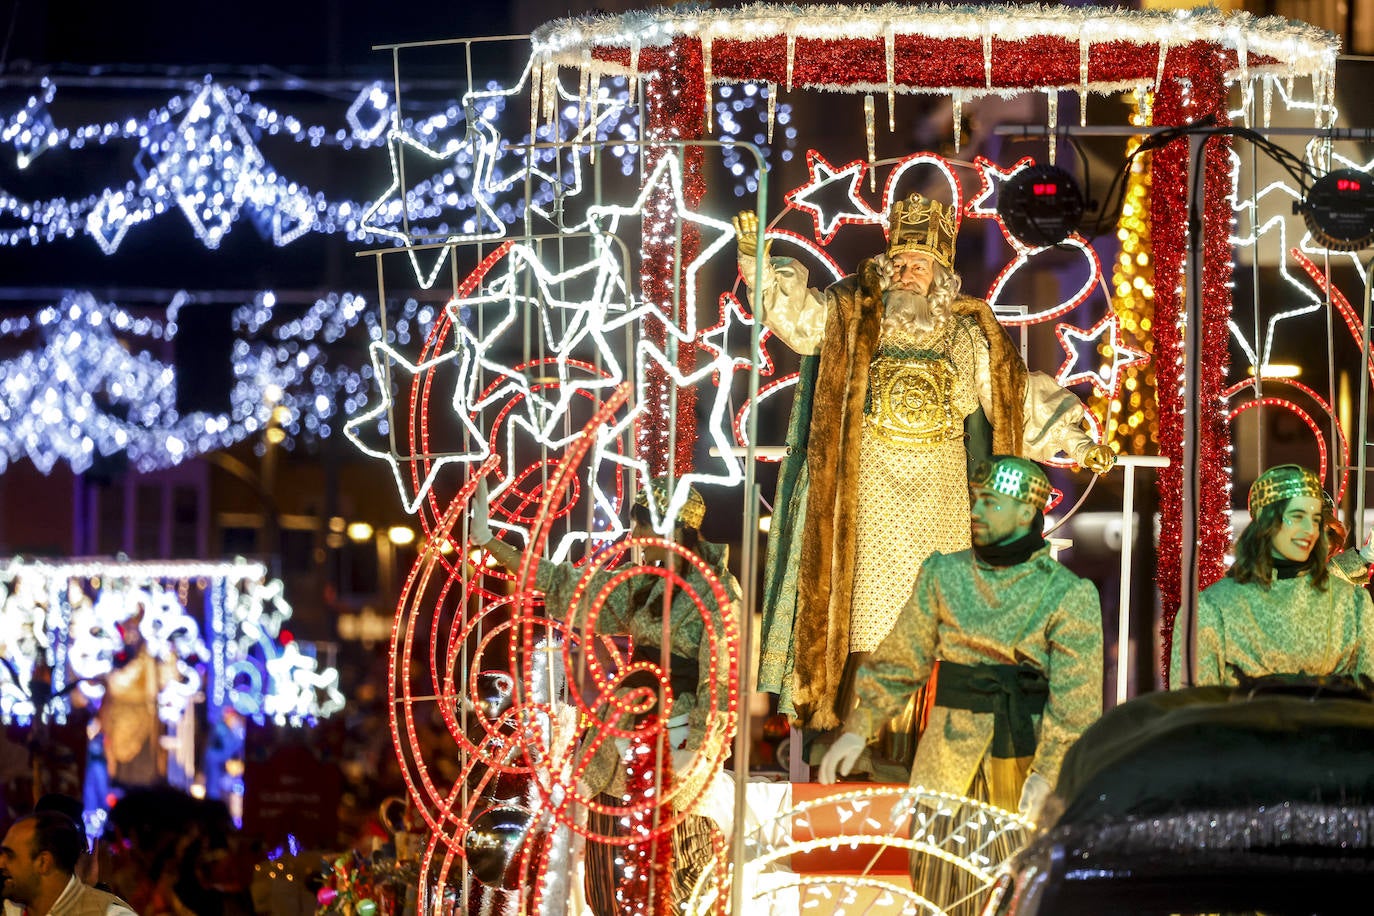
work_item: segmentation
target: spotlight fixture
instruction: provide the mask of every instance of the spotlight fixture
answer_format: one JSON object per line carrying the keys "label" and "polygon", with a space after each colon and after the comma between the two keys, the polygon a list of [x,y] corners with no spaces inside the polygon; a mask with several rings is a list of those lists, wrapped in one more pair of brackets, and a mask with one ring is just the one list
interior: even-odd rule
{"label": "spotlight fixture", "polygon": [[1057,245],[1078,229],[1085,209],[1084,197],[1074,177],[1058,166],[1036,165],[1017,172],[1003,186],[999,195],[998,212],[1010,233],[1025,244],[1037,247]]}
{"label": "spotlight fixture", "polygon": [[1353,169],[1341,169],[1330,172],[1314,181],[1304,200],[1294,204],[1294,211],[1302,213],[1306,225],[1316,242],[1326,249],[1338,251],[1354,251],[1369,245],[1374,239],[1374,185],[1369,174]]}

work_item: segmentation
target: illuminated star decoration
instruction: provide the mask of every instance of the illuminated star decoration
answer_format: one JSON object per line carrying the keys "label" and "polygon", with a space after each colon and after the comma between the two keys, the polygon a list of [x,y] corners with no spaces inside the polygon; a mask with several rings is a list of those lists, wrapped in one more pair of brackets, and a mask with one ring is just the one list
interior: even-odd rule
{"label": "illuminated star decoration", "polygon": [[[397,423],[393,411],[394,399],[386,382],[391,377],[393,364],[408,376],[407,382],[446,364],[469,360],[472,356],[468,349],[450,349],[435,357],[418,363],[412,362],[383,341],[374,341],[369,348],[379,401],[369,409],[349,419],[344,425],[344,435],[365,454],[386,461],[391,470],[405,510],[409,515],[417,512],[441,470],[449,464],[464,464],[483,460],[488,454],[486,439],[465,411],[456,411],[456,419],[466,428],[473,447],[470,451],[427,456],[428,469],[418,486],[413,485],[409,474],[402,470],[421,461],[420,457],[400,452],[391,445],[392,432],[400,441],[405,427]],[[374,445],[376,434],[384,438],[384,445]],[[401,383],[402,390],[408,390],[408,384]]]}
{"label": "illuminated star decoration", "polygon": [[[432,286],[453,245],[458,242],[475,242],[499,239],[506,235],[506,228],[485,197],[482,187],[475,188],[471,198],[478,212],[463,221],[461,231],[435,236],[416,236],[408,227],[410,208],[416,194],[409,188],[402,189],[402,162],[403,146],[407,146],[439,162],[454,160],[465,149],[471,150],[472,158],[479,162],[494,155],[500,139],[489,124],[479,121],[471,124],[463,140],[452,140],[441,149],[434,149],[395,125],[388,133],[388,150],[392,173],[391,183],[368,208],[360,219],[360,228],[364,231],[398,240],[405,248],[419,285],[426,290]],[[428,268],[422,268],[415,246],[433,244],[436,240],[441,245]],[[389,228],[378,221],[383,218],[401,222],[405,230]],[[458,203],[457,193],[449,196],[449,203]],[[488,166],[480,166],[479,171],[487,170]]]}
{"label": "illuminated star decoration", "polygon": [[979,173],[981,188],[970,203],[966,215],[971,218],[994,219],[1005,240],[1014,252],[1013,259],[1004,266],[994,280],[985,298],[990,305],[997,306],[1013,276],[1024,267],[1035,268],[1033,260],[1039,254],[1052,248],[1058,258],[1062,253],[1076,251],[1083,257],[1086,278],[1080,287],[1057,305],[1038,311],[1028,309],[1024,317],[1011,319],[1000,318],[1001,323],[1010,326],[1023,326],[1050,320],[1065,315],[1084,302],[1102,285],[1104,277],[1095,249],[1079,233],[1073,233],[1056,246],[1031,247],[1012,235],[995,206],[989,203],[999,186],[1019,172],[1034,165],[1034,159],[1024,157],[1008,168],[1001,168],[980,155],[973,162]]}
{"label": "illuminated star decoration", "polygon": [[[841,225],[859,223],[881,223],[884,215],[873,210],[859,195],[859,187],[868,167],[864,161],[856,160],[837,170],[816,150],[807,150],[808,182],[784,195],[786,201],[792,208],[810,213],[814,222],[816,237],[825,245],[829,245]],[[823,193],[830,191],[832,186],[844,181],[848,181],[846,207],[830,211],[819,199]]]}
{"label": "illuminated star decoration", "polygon": [[[1149,354],[1124,345],[1119,338],[1119,319],[1115,313],[1109,313],[1086,331],[1064,323],[1055,324],[1055,335],[1068,356],[1056,375],[1056,382],[1065,387],[1085,381],[1090,382],[1095,392],[1112,400],[1118,396],[1121,383],[1121,371],[1126,368],[1141,365],[1149,361]],[[1110,363],[1098,363],[1094,368],[1104,336],[1111,352]]]}
{"label": "illuminated star decoration", "polygon": [[263,712],[277,720],[284,719],[292,724],[300,724],[303,718],[300,710],[312,710],[317,717],[327,717],[344,708],[345,702],[339,688],[339,675],[337,669],[330,667],[320,670],[316,659],[301,652],[297,643],[293,641],[284,646],[281,655],[265,662],[273,688],[263,699]]}
{"label": "illuminated star decoration", "polygon": [[[647,384],[650,362],[654,363],[680,387],[700,386],[705,380],[717,376],[728,376],[735,361],[726,351],[703,348],[715,356],[689,373],[682,373],[674,362],[645,336],[639,339],[636,349],[638,364],[636,373],[637,391],[635,406],[616,423],[600,429],[593,461],[593,496],[598,506],[608,508],[608,514],[621,524],[612,508],[614,504],[599,490],[597,468],[607,462],[626,467],[637,475],[639,489],[649,489],[653,479],[648,462],[618,450],[614,445],[632,429],[639,416],[648,409]],[[673,482],[666,507],[660,507],[650,500],[652,528],[662,537],[671,538],[677,514],[687,501],[690,487],[698,484],[732,487],[743,481],[742,465],[734,452],[728,386],[713,386],[714,397],[702,425],[712,444],[712,453],[720,470],[719,474],[702,472],[699,465],[691,472],[678,475]],[[727,325],[736,312],[726,311]],[[616,536],[623,531],[623,526],[610,533]]]}
{"label": "illuminated star decoration", "polygon": [[[622,217],[641,217],[661,182],[667,181],[672,198],[676,218],[682,222],[695,224],[700,229],[701,241],[699,254],[683,268],[683,303],[696,303],[696,278],[702,266],[715,255],[734,243],[735,234],[732,222],[708,217],[694,211],[686,204],[683,193],[682,166],[679,155],[663,155],[645,181],[636,200],[628,206],[600,205],[589,207],[587,224],[576,228],[614,235],[619,228]],[[666,330],[684,343],[693,342],[697,335],[694,308],[685,308],[685,327],[679,327],[669,314],[659,312]],[[658,304],[649,305],[658,312]]]}
{"label": "illuminated star decoration", "polygon": [[[544,184],[530,195],[530,209],[551,222],[559,222],[563,200],[579,195],[582,189],[582,169],[580,152],[603,138],[601,128],[625,111],[630,102],[629,94],[611,95],[608,89],[599,86],[595,99],[587,100],[565,90],[560,79],[554,79],[551,86],[539,87],[546,91],[554,91],[561,102],[578,102],[579,116],[588,115],[580,128],[569,140],[568,174],[560,175],[540,167],[539,162],[557,160],[559,149],[513,151],[503,145],[494,120],[505,108],[494,103],[526,92],[531,76],[534,58],[530,58],[517,82],[509,88],[494,88],[468,91],[463,98],[464,107],[475,115],[480,129],[494,141],[482,148],[484,154],[475,163],[478,192],[495,196],[530,178]],[[532,125],[535,142],[560,140],[562,122],[560,118],[554,124]],[[494,167],[504,153],[522,158],[522,162],[503,177]]]}
{"label": "illuminated star decoration", "polygon": [[[591,235],[592,258],[555,274],[540,261],[534,246],[514,243],[505,259],[507,270],[480,295],[451,299],[448,305],[458,337],[472,352],[472,360],[464,363],[460,390],[453,409],[475,413],[516,393],[524,398],[528,417],[511,421],[525,427],[538,441],[551,447],[561,447],[574,433],[563,428],[563,418],[580,391],[612,389],[625,379],[620,354],[605,336],[607,331],[635,314],[615,247],[606,236]],[[551,399],[532,387],[524,370],[508,367],[489,356],[503,332],[519,325],[523,308],[537,311],[546,349],[552,353],[558,381]],[[505,305],[505,314],[480,339],[457,318],[461,311],[486,304]],[[592,288],[586,300],[576,301],[559,296],[558,290],[574,280],[591,278]],[[505,381],[479,391],[480,371],[484,369]],[[589,375],[582,367],[591,361],[601,365],[603,372]],[[557,329],[552,319],[558,312],[568,317],[565,326]],[[519,292],[532,287],[536,294],[532,297]]]}
{"label": "illuminated star decoration", "polygon": [[[768,328],[762,328],[756,349],[750,357],[731,357],[732,350],[748,350],[749,346],[731,347],[732,330],[747,342],[751,341],[755,322],[752,316],[733,293],[728,292],[721,295],[719,301],[719,317],[718,322],[700,333],[700,344],[703,349],[729,361],[731,370],[748,371],[757,364],[760,376],[771,376],[774,371],[774,364],[765,346],[772,335]],[[714,381],[718,386],[723,383],[722,376],[717,376]],[[728,384],[730,378],[725,376],[724,383]]]}

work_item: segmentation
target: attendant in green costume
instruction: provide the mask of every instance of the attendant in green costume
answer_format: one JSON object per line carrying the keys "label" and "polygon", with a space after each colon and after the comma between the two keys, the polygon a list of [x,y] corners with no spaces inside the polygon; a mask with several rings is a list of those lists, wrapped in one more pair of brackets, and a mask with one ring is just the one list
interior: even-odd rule
{"label": "attendant in green costume", "polygon": [[1251,485],[1248,502],[1252,520],[1236,543],[1234,564],[1226,576],[1202,591],[1198,598],[1193,640],[1176,629],[1171,652],[1171,682],[1172,686],[1237,685],[1265,677],[1374,677],[1374,607],[1366,590],[1335,574],[1328,559],[1329,539],[1325,536],[1328,511],[1320,481],[1313,471],[1291,464],[1270,468]]}
{"label": "attendant in green costume", "polygon": [[[857,671],[858,704],[821,763],[819,780],[828,784],[850,770],[883,721],[927,681],[937,660],[940,664],[933,710],[917,750],[910,782],[927,790],[963,796],[1033,816],[1054,784],[1066,750],[1101,713],[1103,638],[1097,589],[1052,558],[1043,534],[1043,511],[1051,486],[1038,465],[1020,457],[998,456],[980,465],[969,480],[972,549],[949,554],[934,553],[924,564],[913,591],[884,642]],[[970,893],[965,872],[940,868],[923,855],[912,859],[916,891],[944,907]]]}

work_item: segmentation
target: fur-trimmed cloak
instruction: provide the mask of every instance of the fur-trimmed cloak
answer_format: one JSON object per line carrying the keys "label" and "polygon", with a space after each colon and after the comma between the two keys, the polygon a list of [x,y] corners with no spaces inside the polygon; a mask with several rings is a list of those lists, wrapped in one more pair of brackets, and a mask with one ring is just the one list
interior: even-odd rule
{"label": "fur-trimmed cloak", "polygon": [[[854,274],[828,287],[826,327],[819,355],[804,454],[809,484],[799,501],[780,493],[779,504],[805,515],[800,527],[775,517],[769,560],[770,585],[797,546],[783,543],[800,531],[799,561],[796,565],[796,602],[791,634],[793,668],[790,679],[796,719],[805,727],[825,730],[840,724],[834,707],[849,649],[850,610],[854,573],[859,460],[864,405],[868,390],[870,363],[876,351],[885,310],[877,263],[870,259]],[[985,301],[961,296],[954,305],[955,314],[974,317],[989,343],[992,387],[992,453],[1021,455],[1027,369],[1017,350]],[[764,630],[785,624],[786,609],[774,606],[779,596],[766,596]],[[760,684],[768,689],[770,661],[766,654]],[[785,472],[783,479],[795,481],[796,475]]]}

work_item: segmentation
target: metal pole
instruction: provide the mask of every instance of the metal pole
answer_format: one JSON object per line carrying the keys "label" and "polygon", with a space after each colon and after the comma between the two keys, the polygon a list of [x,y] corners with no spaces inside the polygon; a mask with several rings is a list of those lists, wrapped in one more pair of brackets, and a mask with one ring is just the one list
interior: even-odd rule
{"label": "metal pole", "polygon": [[1173,628],[1173,639],[1184,639],[1183,652],[1184,672],[1172,672],[1175,687],[1179,681],[1191,687],[1193,679],[1194,616],[1193,606],[1198,589],[1198,526],[1197,509],[1198,483],[1195,471],[1198,463],[1198,380],[1202,357],[1200,312],[1202,303],[1203,251],[1201,170],[1207,135],[1189,135],[1189,165],[1186,176],[1187,188],[1188,237],[1186,263],[1186,288],[1184,302],[1184,364],[1182,378],[1182,415],[1180,543],[1180,584],[1179,605]]}
{"label": "metal pole", "polygon": [[1124,469],[1123,499],[1121,515],[1122,531],[1118,625],[1116,681],[1116,705],[1123,703],[1128,699],[1128,664],[1130,660],[1132,560],[1134,540],[1137,531],[1146,532],[1149,520],[1143,520],[1139,526],[1133,526],[1136,467],[1164,468],[1171,464],[1167,456],[1150,456],[1120,455],[1116,464]]}
{"label": "metal pole", "polygon": [[1371,272],[1374,268],[1374,256],[1365,264],[1365,275],[1361,348],[1358,424],[1358,445],[1356,495],[1352,526],[1355,544],[1363,544],[1365,534],[1364,523],[1367,466],[1366,449],[1368,430],[1368,404],[1370,343],[1371,293]]}

